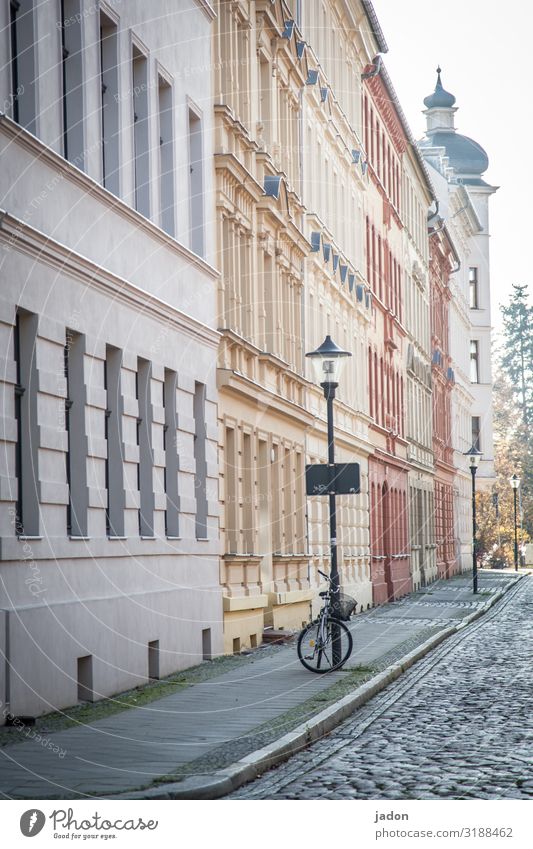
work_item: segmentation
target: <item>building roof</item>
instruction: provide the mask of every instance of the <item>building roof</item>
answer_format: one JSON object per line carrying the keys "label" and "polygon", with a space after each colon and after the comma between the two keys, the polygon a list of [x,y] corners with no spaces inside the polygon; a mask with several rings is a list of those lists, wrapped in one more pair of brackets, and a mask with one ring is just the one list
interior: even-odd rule
{"label": "building roof", "polygon": [[424,103],[428,109],[437,108],[450,108],[454,106],[456,99],[454,95],[448,92],[443,88],[441,78],[441,69],[439,65],[437,69],[437,81],[434,92],[424,99]]}
{"label": "building roof", "polygon": [[489,162],[487,153],[479,144],[469,137],[460,134],[453,130],[439,130],[431,134],[429,144],[433,147],[444,147],[450,164],[454,169],[458,176],[464,175],[479,176],[487,170]]}
{"label": "building roof", "polygon": [[362,0],[362,5],[368,19],[371,29],[371,31],[375,38],[380,52],[384,53],[388,52],[388,46],[386,41],[380,24],[372,2],[369,0]]}
{"label": "building roof", "polygon": [[426,163],[421,154],[396,93],[392,81],[384,64],[382,61],[380,71],[380,75],[386,88],[397,115],[402,125],[402,127],[411,149],[425,178],[429,191],[434,201],[437,195],[430,176]]}

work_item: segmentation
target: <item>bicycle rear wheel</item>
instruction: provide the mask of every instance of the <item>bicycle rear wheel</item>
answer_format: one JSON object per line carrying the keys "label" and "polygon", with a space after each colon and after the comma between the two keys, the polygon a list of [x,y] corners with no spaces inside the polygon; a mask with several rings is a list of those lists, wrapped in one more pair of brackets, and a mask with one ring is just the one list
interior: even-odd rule
{"label": "bicycle rear wheel", "polygon": [[[321,674],[341,668],[350,656],[353,645],[353,638],[348,628],[342,621],[332,618],[328,618],[325,627],[326,637],[323,644],[320,639],[320,622],[316,621],[311,623],[303,629],[298,638],[297,651],[300,662],[310,671]],[[337,664],[333,662],[333,633],[334,625],[339,627],[340,660]]]}

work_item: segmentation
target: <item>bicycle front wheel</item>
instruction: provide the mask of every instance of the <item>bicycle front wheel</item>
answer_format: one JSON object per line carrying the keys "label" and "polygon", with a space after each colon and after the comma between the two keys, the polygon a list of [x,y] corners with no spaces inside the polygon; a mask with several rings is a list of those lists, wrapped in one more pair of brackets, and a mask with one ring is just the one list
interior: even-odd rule
{"label": "bicycle front wheel", "polygon": [[[299,659],[305,668],[316,673],[325,673],[341,668],[350,656],[353,645],[353,638],[348,628],[342,621],[332,618],[328,618],[324,626],[324,639],[321,639],[321,626],[319,620],[311,623],[303,629],[298,638],[297,651]],[[338,641],[334,646],[335,629],[338,628]],[[338,658],[336,663],[334,655]]]}

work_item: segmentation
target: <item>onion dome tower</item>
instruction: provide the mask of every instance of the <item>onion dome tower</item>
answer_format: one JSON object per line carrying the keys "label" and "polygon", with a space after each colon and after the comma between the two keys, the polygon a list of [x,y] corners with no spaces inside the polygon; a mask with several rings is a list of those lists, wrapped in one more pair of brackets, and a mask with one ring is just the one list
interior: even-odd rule
{"label": "onion dome tower", "polygon": [[466,184],[478,184],[482,183],[481,177],[488,167],[488,157],[484,149],[474,140],[457,132],[455,128],[455,114],[457,110],[455,96],[444,89],[441,78],[441,68],[437,67],[437,80],[434,92],[426,97],[424,101],[427,124],[426,137],[420,143],[420,147],[441,147],[445,149],[450,165],[454,170],[459,181]]}

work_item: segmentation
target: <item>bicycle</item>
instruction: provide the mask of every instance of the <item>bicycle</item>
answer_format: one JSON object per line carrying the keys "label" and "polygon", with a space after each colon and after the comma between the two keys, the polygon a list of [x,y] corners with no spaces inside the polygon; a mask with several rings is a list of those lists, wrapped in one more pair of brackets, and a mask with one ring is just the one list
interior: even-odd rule
{"label": "bicycle", "polygon": [[[349,620],[352,613],[356,607],[356,600],[347,595],[339,592],[337,600],[332,600],[331,581],[328,575],[318,570],[319,574],[328,581],[329,586],[328,590],[318,593],[324,602],[317,618],[307,625],[301,632],[298,638],[297,647],[298,658],[305,668],[316,673],[324,673],[340,669],[346,662],[352,653],[353,641],[352,635],[345,622]],[[341,658],[335,663],[335,657]]]}

